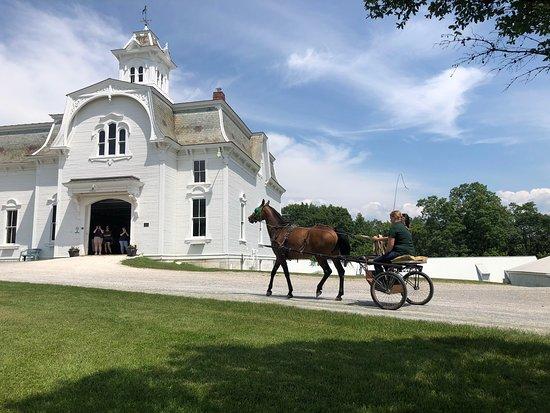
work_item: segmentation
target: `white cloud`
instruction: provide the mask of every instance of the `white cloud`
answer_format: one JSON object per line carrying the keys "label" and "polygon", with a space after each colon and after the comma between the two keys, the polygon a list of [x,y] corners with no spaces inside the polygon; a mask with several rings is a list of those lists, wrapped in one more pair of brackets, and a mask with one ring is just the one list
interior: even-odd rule
{"label": "white cloud", "polygon": [[23,3],[14,3],[14,18],[4,30],[13,32],[13,36],[3,36],[0,45],[0,76],[3,93],[0,97],[0,122],[5,123],[27,122],[48,120],[48,113],[58,113],[63,111],[66,94],[107,77],[112,77],[117,74],[116,61],[109,50],[123,45],[127,39],[118,29],[119,25],[108,17],[101,16],[91,10],[79,7],[68,7],[65,15],[49,13]]}
{"label": "white cloud", "polygon": [[[68,5],[63,7],[63,13],[50,12],[19,1],[5,6],[13,17],[2,29],[3,35],[0,41],[0,86],[2,90],[0,97],[0,124],[7,124],[33,122],[50,119],[48,113],[63,113],[66,94],[109,77],[118,78],[118,63],[109,50],[122,47],[132,34],[120,30],[121,24],[112,18],[98,13],[87,7]],[[174,72],[175,91],[173,95],[184,98],[197,96],[202,93],[200,89],[184,86],[185,74]]]}
{"label": "white cloud", "polygon": [[355,151],[352,147],[341,144],[334,144],[322,139],[303,141],[299,141],[286,135],[272,132],[267,134],[269,138],[269,146],[276,158],[276,164],[277,178],[287,190],[283,200],[285,204],[301,202],[306,202],[316,204],[329,204],[345,206],[353,214],[360,212],[371,218],[387,219],[393,202],[395,179],[395,175],[365,168],[369,156],[368,152]]}
{"label": "white cloud", "polygon": [[541,212],[546,213],[550,213],[550,188],[535,188],[530,190],[510,191],[497,191],[497,194],[502,200],[506,204],[514,203],[519,204],[523,204],[531,201],[535,203]]}
{"label": "white cloud", "polygon": [[404,203],[402,207],[401,206],[401,211],[408,214],[411,217],[416,217],[420,215],[422,213],[423,207],[419,207],[414,203]]}
{"label": "white cloud", "polygon": [[361,99],[371,103],[373,96],[381,102],[382,109],[386,111],[393,127],[419,127],[426,131],[450,137],[458,137],[461,131],[457,124],[458,117],[464,112],[467,101],[466,94],[487,79],[487,74],[478,68],[459,68],[455,70],[447,69],[433,76],[422,79],[402,73],[378,57],[376,53],[370,51],[338,56],[309,48],[301,53],[293,53],[288,56],[286,63],[286,78],[288,85],[292,86],[324,78],[336,80],[358,91]]}

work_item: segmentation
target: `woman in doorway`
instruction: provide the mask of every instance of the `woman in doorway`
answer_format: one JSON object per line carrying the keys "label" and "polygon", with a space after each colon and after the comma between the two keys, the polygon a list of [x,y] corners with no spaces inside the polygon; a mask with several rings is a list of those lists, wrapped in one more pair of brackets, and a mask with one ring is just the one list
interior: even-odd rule
{"label": "woman in doorway", "polygon": [[129,235],[125,227],[123,227],[119,237],[120,253],[123,254],[127,252],[129,241]]}
{"label": "woman in doorway", "polygon": [[93,233],[93,246],[94,254],[97,255],[101,255],[102,251],[103,235],[104,232],[100,225],[97,225],[94,230]]}
{"label": "woman in doorway", "polygon": [[112,254],[111,245],[113,241],[112,234],[112,233],[109,226],[106,226],[103,236],[104,245],[105,249],[105,254]]}

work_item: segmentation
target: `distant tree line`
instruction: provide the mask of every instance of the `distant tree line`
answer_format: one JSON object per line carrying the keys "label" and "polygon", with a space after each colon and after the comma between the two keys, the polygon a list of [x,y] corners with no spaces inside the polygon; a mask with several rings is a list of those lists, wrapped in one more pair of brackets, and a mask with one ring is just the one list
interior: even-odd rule
{"label": "distant tree line", "polygon": [[[435,257],[440,256],[487,256],[510,255],[535,255],[539,257],[550,255],[550,215],[541,213],[532,201],[519,206],[513,203],[507,207],[503,205],[500,198],[483,184],[476,182],[461,185],[452,189],[448,197],[431,196],[418,200],[417,205],[423,208],[421,215],[412,219],[411,228],[417,254]],[[345,207],[330,205],[315,205],[302,203],[286,205],[281,212],[288,221],[301,226],[311,226],[317,224],[326,224],[351,234],[375,235],[387,233],[389,222],[365,219],[360,212],[354,219]],[[352,255],[373,254],[372,242],[351,236]]]}

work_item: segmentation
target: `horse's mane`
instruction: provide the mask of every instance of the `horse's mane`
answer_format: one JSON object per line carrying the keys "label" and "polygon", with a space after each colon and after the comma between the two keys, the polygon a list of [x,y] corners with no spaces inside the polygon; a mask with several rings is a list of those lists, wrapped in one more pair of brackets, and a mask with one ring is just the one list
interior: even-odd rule
{"label": "horse's mane", "polygon": [[268,206],[280,223],[282,223],[287,224],[288,222],[289,221],[285,220],[279,212],[269,205]]}

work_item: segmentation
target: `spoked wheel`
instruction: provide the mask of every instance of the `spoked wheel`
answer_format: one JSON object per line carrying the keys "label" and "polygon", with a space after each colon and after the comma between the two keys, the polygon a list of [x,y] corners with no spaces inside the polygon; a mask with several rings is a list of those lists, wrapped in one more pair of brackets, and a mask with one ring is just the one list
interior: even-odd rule
{"label": "spoked wheel", "polygon": [[404,303],[407,297],[407,288],[405,282],[397,273],[389,272],[383,272],[376,276],[375,277],[371,284],[371,295],[374,301],[380,308],[384,309],[395,310],[400,308]]}
{"label": "spoked wheel", "polygon": [[433,283],[428,275],[420,271],[411,271],[404,276],[403,279],[406,283],[408,295],[406,301],[411,304],[416,305],[423,305],[428,303],[432,299],[434,291]]}

